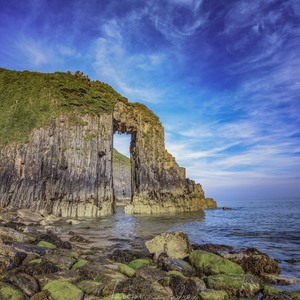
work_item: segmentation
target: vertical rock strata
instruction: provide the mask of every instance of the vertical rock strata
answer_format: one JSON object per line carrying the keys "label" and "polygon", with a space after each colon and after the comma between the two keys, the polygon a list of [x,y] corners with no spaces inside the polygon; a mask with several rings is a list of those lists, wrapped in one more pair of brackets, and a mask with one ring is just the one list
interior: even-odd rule
{"label": "vertical rock strata", "polygon": [[131,142],[130,149],[131,155],[132,197],[131,204],[126,206],[125,213],[143,213],[148,214],[153,213],[172,212],[193,211],[216,207],[216,202],[209,198],[205,199],[204,192],[200,184],[195,184],[195,182],[185,177],[185,169],[178,166],[174,157],[165,150],[164,139],[164,130],[157,116],[143,105],[119,102],[115,106],[114,115],[114,132],[131,134]]}
{"label": "vertical rock strata", "polygon": [[61,116],[55,119],[50,127],[37,129],[31,133],[27,142],[22,147],[12,144],[1,149],[0,162],[0,206],[5,207],[9,205],[38,210],[46,209],[59,217],[102,216],[115,212],[115,201],[113,189],[112,160],[113,142],[114,132],[131,134],[131,143],[130,147],[131,155],[131,204],[126,207],[125,213],[153,213],[200,210],[205,208],[216,207],[215,201],[211,199],[205,199],[201,185],[185,177],[185,169],[179,167],[172,155],[167,152],[164,145],[164,130],[157,117],[143,105],[139,104],[126,103],[119,101],[115,106],[114,113],[104,113],[99,116],[84,115],[78,116],[76,122],[72,121],[67,117]]}
{"label": "vertical rock strata", "polygon": [[64,217],[91,216],[99,216],[109,214],[114,211],[112,172],[112,155],[113,121],[112,114],[103,114],[98,117],[88,115],[79,117],[75,125],[67,118],[62,116],[54,120],[50,127],[36,130],[30,135],[28,143],[20,147],[13,145],[7,146],[1,150],[0,163],[0,206],[5,207],[12,204],[21,208],[42,209],[52,211],[55,215]]}

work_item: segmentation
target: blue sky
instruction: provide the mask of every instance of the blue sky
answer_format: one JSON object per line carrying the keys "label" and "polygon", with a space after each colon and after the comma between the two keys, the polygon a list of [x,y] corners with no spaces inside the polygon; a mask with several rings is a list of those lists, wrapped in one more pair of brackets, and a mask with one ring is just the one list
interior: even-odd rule
{"label": "blue sky", "polygon": [[[95,80],[106,82],[131,101],[144,103],[159,116],[165,129],[166,147],[180,165],[187,168],[187,176],[202,184],[207,196],[219,200],[235,198],[257,198],[300,197],[300,0],[156,0],[148,1],[126,0],[119,1],[73,0],[58,1],[54,0],[0,0],[0,66],[8,69],[47,72],[80,70]],[[116,139],[115,144],[121,152],[128,153],[129,141],[125,139]]]}

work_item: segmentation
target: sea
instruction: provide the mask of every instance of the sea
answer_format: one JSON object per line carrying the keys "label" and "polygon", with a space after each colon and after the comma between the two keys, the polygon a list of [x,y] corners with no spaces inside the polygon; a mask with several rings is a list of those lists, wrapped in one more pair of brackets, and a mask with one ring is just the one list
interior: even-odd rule
{"label": "sea", "polygon": [[[236,249],[254,247],[267,254],[278,262],[281,269],[281,274],[300,278],[300,198],[287,199],[259,199],[245,200],[247,199],[217,201],[218,209],[207,209],[203,211],[145,215],[130,215],[124,214],[124,207],[118,207],[117,213],[103,217],[87,219],[81,219],[81,223],[76,227],[90,226],[89,234],[113,240],[133,240],[146,241],[164,232],[181,231],[187,234],[191,243],[209,243],[230,245]],[[281,286],[279,289],[300,290],[300,283],[287,286]],[[230,210],[222,210],[223,206],[233,208]],[[296,263],[286,262],[293,259]]]}

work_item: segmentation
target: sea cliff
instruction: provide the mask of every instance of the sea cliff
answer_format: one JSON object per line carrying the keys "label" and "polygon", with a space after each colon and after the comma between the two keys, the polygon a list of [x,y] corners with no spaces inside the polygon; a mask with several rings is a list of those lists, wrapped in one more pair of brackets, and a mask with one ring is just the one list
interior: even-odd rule
{"label": "sea cliff", "polygon": [[98,81],[94,82],[80,72],[47,74],[11,71],[0,69],[1,106],[0,157],[0,207],[13,206],[38,210],[45,209],[60,217],[101,216],[115,212],[115,199],[113,187],[113,169],[112,165],[113,137],[115,132],[131,134],[131,203],[125,209],[125,213],[154,213],[198,210],[217,207],[213,199],[205,198],[202,186],[185,177],[185,168],[179,167],[174,157],[165,150],[164,137],[164,129],[157,116],[144,105],[137,103],[130,103],[109,86]]}

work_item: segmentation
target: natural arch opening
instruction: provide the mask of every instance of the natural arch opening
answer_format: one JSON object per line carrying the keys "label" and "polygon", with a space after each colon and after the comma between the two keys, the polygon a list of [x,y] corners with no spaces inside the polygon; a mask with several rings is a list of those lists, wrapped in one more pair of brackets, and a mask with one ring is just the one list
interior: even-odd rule
{"label": "natural arch opening", "polygon": [[113,174],[113,183],[115,199],[116,209],[116,213],[124,213],[124,207],[130,203],[132,194],[131,183],[131,171],[130,150],[131,134],[122,134],[114,133],[113,148],[112,162]]}

